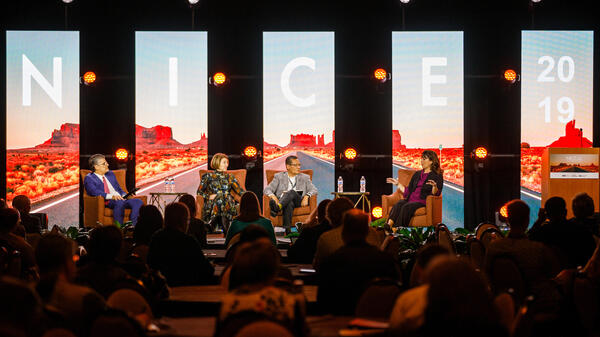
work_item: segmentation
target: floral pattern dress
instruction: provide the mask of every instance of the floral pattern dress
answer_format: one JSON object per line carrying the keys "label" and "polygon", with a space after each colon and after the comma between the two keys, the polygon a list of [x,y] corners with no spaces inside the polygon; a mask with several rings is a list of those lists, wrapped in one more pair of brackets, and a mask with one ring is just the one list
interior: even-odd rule
{"label": "floral pattern dress", "polygon": [[[204,205],[202,211],[202,220],[208,223],[217,216],[224,216],[230,222],[237,214],[237,203],[231,194],[232,190],[241,195],[244,191],[240,186],[235,177],[230,173],[215,171],[205,173],[201,178],[200,185],[196,193],[204,198]],[[211,194],[217,194],[213,200],[208,199]]]}

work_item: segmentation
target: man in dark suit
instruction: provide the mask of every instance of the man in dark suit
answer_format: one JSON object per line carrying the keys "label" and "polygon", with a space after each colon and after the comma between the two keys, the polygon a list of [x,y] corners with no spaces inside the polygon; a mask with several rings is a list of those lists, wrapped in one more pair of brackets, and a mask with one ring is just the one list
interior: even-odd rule
{"label": "man in dark suit", "polygon": [[120,224],[123,224],[125,208],[131,209],[130,219],[135,225],[139,214],[139,210],[143,204],[142,200],[138,199],[125,199],[122,197],[126,194],[122,189],[117,181],[116,177],[113,172],[109,170],[107,162],[104,155],[100,154],[95,154],[90,157],[89,164],[93,172],[87,175],[84,179],[84,187],[89,195],[94,196],[101,196],[105,199],[106,207],[113,209],[113,214],[114,220]]}

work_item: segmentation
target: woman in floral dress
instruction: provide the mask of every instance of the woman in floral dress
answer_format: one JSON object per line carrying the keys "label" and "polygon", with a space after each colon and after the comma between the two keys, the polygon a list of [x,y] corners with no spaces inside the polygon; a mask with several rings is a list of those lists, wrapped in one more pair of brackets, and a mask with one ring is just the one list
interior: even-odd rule
{"label": "woman in floral dress", "polygon": [[204,198],[204,205],[202,211],[202,221],[210,224],[214,227],[217,222],[222,224],[225,232],[231,221],[238,213],[236,200],[232,196],[231,191],[235,191],[240,196],[244,191],[240,186],[235,177],[231,174],[226,172],[229,162],[227,155],[220,153],[216,153],[212,159],[210,165],[215,171],[205,173],[201,178],[200,185],[196,193]]}

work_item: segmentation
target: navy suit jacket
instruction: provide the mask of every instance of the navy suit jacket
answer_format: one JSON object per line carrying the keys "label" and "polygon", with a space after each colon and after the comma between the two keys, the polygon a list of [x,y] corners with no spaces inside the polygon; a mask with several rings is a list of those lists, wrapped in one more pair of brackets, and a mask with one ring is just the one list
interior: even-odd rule
{"label": "navy suit jacket", "polygon": [[[84,179],[84,187],[88,195],[93,196],[101,196],[106,199],[106,194],[104,191],[104,182],[93,173],[89,173]],[[107,171],[105,176],[108,181],[117,192],[122,196],[126,194],[122,189],[117,181],[115,174],[111,171]]]}

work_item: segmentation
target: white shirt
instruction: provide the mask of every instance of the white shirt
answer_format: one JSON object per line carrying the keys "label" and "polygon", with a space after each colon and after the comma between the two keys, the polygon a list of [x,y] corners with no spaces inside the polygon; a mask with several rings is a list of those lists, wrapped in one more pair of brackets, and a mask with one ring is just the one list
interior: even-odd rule
{"label": "white shirt", "polygon": [[291,177],[288,176],[288,188],[287,186],[286,192],[293,189],[293,190],[297,190],[296,185],[296,180],[297,176]]}
{"label": "white shirt", "polygon": [[[109,189],[109,193],[107,194],[105,198],[106,200],[113,199],[113,197],[117,195],[121,196],[115,189],[112,185],[108,179],[106,179],[107,184]],[[95,174],[102,182],[104,178],[105,180],[105,176],[99,174],[95,172],[92,174]]]}

